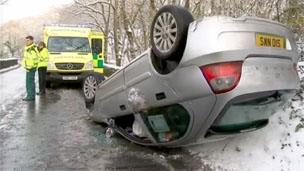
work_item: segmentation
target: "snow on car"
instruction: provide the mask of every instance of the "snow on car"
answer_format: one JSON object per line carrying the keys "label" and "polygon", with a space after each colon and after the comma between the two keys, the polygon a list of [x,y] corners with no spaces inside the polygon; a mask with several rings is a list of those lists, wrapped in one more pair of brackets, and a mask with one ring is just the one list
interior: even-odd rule
{"label": "snow on car", "polygon": [[90,116],[94,121],[108,123],[110,133],[117,132],[129,140],[141,145],[175,147],[209,141],[218,140],[236,134],[256,130],[267,125],[269,117],[274,113],[278,105],[282,105],[299,86],[299,80],[296,67],[298,57],[292,32],[285,26],[279,23],[265,19],[248,17],[235,18],[218,16],[194,20],[191,14],[184,8],[168,5],[158,11],[151,25],[151,34],[150,38],[152,47],[100,84],[96,92],[95,102],[91,109]]}

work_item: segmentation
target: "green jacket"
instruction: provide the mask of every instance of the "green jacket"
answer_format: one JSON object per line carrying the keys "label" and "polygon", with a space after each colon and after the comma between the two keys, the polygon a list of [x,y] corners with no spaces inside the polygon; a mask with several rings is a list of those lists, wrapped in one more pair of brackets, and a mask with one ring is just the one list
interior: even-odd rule
{"label": "green jacket", "polygon": [[48,49],[47,48],[43,48],[39,53],[38,55],[39,57],[38,68],[41,67],[47,67],[48,63],[49,57]]}
{"label": "green jacket", "polygon": [[38,51],[36,46],[34,43],[30,45],[25,47],[23,52],[23,56],[22,65],[25,69],[32,69],[37,67],[38,61]]}

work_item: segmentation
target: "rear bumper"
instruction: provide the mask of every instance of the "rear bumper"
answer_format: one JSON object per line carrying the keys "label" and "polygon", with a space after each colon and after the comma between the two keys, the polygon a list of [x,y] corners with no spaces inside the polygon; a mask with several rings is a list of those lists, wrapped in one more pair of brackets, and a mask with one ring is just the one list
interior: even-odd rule
{"label": "rear bumper", "polygon": [[[188,138],[188,143],[193,143],[192,138],[194,138],[201,142],[209,141],[207,140],[213,137],[206,135],[212,126],[221,126],[220,118],[229,110],[237,110],[236,114],[238,114],[239,120],[234,120],[229,123],[237,124],[233,126],[239,126],[240,129],[236,131],[235,130],[226,132],[223,136],[227,136],[236,133],[240,133],[261,128],[266,125],[267,126],[269,115],[276,113],[270,110],[271,114],[264,114],[251,120],[241,115],[247,112],[251,112],[251,114],[255,114],[255,112],[246,109],[240,112],[239,108],[232,107],[233,105],[248,101],[253,101],[262,97],[266,97],[274,95],[275,92],[280,93],[283,95],[290,95],[279,101],[275,105],[281,104],[289,100],[290,96],[295,90],[299,89],[299,78],[291,60],[284,58],[252,57],[249,57],[243,63],[242,72],[240,81],[236,88],[229,92],[216,95],[216,102],[211,111],[205,119],[200,121],[199,123],[201,127],[199,131]],[[197,107],[193,107],[195,117],[200,114],[201,108]],[[242,123],[249,124],[243,127]],[[261,107],[258,105],[253,105],[253,107]],[[270,107],[271,109],[275,109],[275,107]],[[257,114],[260,111],[256,110]],[[247,123],[243,121],[248,121]],[[223,127],[216,127],[219,128]]]}
{"label": "rear bumper", "polygon": [[255,130],[263,127],[267,125],[269,117],[280,110],[280,106],[286,103],[296,92],[292,90],[287,91],[272,91],[260,93],[248,94],[241,96],[236,97],[227,103],[224,108],[218,116],[209,130],[211,134],[230,134],[247,132]]}
{"label": "rear bumper", "polygon": [[85,71],[87,72],[73,73],[67,73],[51,72],[47,72],[46,80],[50,82],[81,82],[89,75],[95,73],[92,71]]}

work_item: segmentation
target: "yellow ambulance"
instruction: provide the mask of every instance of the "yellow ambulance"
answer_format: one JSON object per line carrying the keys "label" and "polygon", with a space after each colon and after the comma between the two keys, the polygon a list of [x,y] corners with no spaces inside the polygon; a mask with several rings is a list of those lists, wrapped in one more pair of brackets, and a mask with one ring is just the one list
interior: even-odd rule
{"label": "yellow ambulance", "polygon": [[91,28],[87,26],[81,25],[62,25],[58,24],[56,25],[49,25],[44,27],[44,41],[46,44],[49,51],[49,61],[47,69],[47,86],[49,86],[51,82],[83,82],[83,87],[86,99],[90,99],[95,96],[95,92],[98,81],[103,80],[104,64],[104,34],[101,32],[95,31]]}

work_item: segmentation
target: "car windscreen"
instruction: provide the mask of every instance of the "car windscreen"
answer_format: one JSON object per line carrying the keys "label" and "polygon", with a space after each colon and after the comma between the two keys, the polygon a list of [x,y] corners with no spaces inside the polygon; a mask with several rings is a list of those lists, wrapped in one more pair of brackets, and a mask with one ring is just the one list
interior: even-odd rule
{"label": "car windscreen", "polygon": [[88,52],[92,51],[90,49],[88,38],[82,37],[49,37],[47,47],[50,53],[51,52]]}

